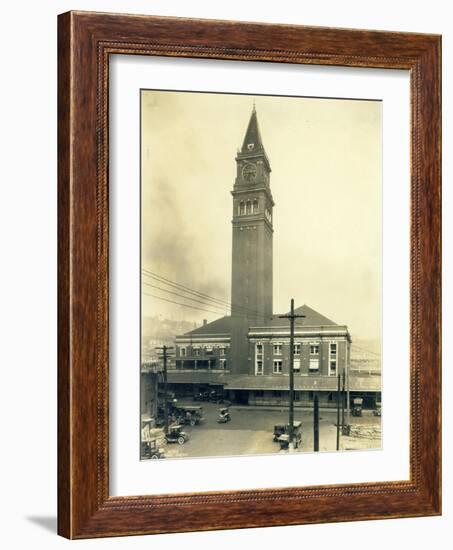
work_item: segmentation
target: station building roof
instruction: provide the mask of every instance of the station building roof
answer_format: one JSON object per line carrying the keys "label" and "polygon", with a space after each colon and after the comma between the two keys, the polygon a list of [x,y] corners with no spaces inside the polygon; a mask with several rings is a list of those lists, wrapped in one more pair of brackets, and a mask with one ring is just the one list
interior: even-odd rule
{"label": "station building roof", "polygon": [[[303,315],[306,317],[296,320],[296,327],[338,327],[338,324],[305,304],[295,309],[295,315]],[[230,316],[225,316],[205,324],[184,334],[183,336],[224,335],[231,334],[233,318]],[[260,326],[267,328],[280,327],[284,327],[288,326],[288,319],[282,318],[279,315],[287,315],[287,312],[282,314],[275,314],[270,318],[263,321]],[[250,325],[254,326],[255,322]]]}

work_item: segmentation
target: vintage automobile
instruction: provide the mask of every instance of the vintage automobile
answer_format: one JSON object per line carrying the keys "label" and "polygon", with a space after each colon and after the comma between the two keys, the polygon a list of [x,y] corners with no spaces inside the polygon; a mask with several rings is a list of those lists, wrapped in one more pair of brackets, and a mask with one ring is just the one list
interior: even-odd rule
{"label": "vintage automobile", "polygon": [[175,412],[175,416],[179,423],[188,425],[193,426],[200,423],[203,419],[203,410],[201,406],[178,406]]}
{"label": "vintage automobile", "polygon": [[[176,414],[178,406],[178,400],[171,395],[168,396],[167,403],[167,407],[168,419],[170,423],[175,423],[177,419],[177,414]],[[157,416],[155,420],[156,427],[163,427],[165,424],[165,411],[163,403],[157,407]]]}
{"label": "vintage automobile", "polygon": [[217,390],[211,390],[209,393],[209,401],[214,403],[218,403],[220,404],[224,402],[224,395],[223,391]]}
{"label": "vintage automobile", "polygon": [[381,401],[376,401],[375,405],[375,409],[373,411],[373,415],[376,416],[381,416]]}
{"label": "vintage automobile", "polygon": [[194,393],[193,400],[196,401],[218,403],[224,403],[224,394],[222,390],[212,390],[206,389],[208,390],[201,390],[195,394]]}
{"label": "vintage automobile", "polygon": [[195,393],[193,397],[193,401],[201,401],[201,402],[205,401],[209,401],[209,392],[207,391],[200,391],[196,393]]}
{"label": "vintage automobile", "polygon": [[[289,449],[289,441],[290,443],[289,433],[284,433],[279,436],[277,440],[280,446],[280,450],[285,450]],[[294,446],[295,448],[299,448],[301,446],[302,442],[302,435],[300,429],[296,430],[295,428],[294,433]]]}
{"label": "vintage automobile", "polygon": [[363,416],[362,415],[363,398],[354,398],[353,401],[352,411],[352,416],[359,417]]}
{"label": "vintage automobile", "polygon": [[278,437],[277,441],[279,444],[281,450],[287,450],[289,447],[289,435],[285,433],[283,434],[282,434]]}
{"label": "vintage automobile", "polygon": [[[276,424],[274,427],[273,439],[274,443],[278,441],[280,436],[284,435],[289,433],[289,424]],[[301,429],[302,423],[299,421],[294,421],[293,424],[295,437],[299,434],[301,440],[301,436],[302,428]]]}
{"label": "vintage automobile", "polygon": [[164,449],[159,447],[156,439],[151,439],[148,441],[142,441],[141,446],[141,459],[161,459],[165,458],[165,454]]}
{"label": "vintage automobile", "polygon": [[163,444],[164,440],[164,435],[163,430],[155,426],[155,419],[151,417],[142,418],[141,443],[141,459],[156,459],[165,458],[164,449],[159,446]]}
{"label": "vintage automobile", "polygon": [[165,436],[166,443],[177,443],[181,445],[185,443],[189,440],[189,436],[186,432],[182,431],[182,425],[171,425],[168,432]]}
{"label": "vintage automobile", "polygon": [[286,425],[284,424],[276,424],[274,427],[273,437],[273,441],[276,442],[277,442],[279,437],[284,434],[286,433]]}
{"label": "vintage automobile", "polygon": [[220,423],[226,423],[230,421],[231,421],[231,416],[228,408],[221,408],[220,410],[219,408],[219,413],[217,422]]}

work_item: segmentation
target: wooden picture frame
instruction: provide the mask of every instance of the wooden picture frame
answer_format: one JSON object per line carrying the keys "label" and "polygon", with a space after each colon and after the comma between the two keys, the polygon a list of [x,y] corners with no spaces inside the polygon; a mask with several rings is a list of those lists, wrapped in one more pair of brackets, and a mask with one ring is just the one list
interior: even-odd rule
{"label": "wooden picture frame", "polygon": [[[159,17],[76,12],[59,15],[58,28],[58,125],[58,253],[59,257],[58,308],[58,533],[69,538],[80,538],[253,527],[435,515],[441,514],[441,157],[441,38],[434,35]],[[411,394],[410,459],[410,480],[360,484],[127,497],[109,497],[109,414],[108,268],[109,264],[108,114],[109,59],[111,54],[222,59],[410,70],[411,120],[411,161],[410,390]]]}

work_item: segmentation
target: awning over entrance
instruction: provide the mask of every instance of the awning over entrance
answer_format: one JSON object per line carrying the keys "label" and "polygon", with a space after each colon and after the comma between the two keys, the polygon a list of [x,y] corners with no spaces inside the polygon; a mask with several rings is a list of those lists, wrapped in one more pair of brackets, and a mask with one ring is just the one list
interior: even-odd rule
{"label": "awning over entrance", "polygon": [[[193,372],[188,372],[168,371],[168,382],[176,384],[209,384],[224,385],[226,389],[237,390],[287,390],[289,386],[289,378],[287,375],[275,376],[264,376],[232,375],[227,373]],[[334,376],[295,376],[294,383],[294,389],[297,391],[334,391],[337,389],[337,378]],[[381,391],[381,376],[350,376],[350,391],[373,392],[377,392]]]}

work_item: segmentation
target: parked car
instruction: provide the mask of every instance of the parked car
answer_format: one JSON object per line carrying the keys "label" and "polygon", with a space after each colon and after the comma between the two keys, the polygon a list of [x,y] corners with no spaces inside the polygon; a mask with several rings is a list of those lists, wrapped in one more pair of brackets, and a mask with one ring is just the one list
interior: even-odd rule
{"label": "parked car", "polygon": [[273,437],[273,441],[276,442],[277,442],[279,437],[284,434],[286,433],[286,425],[284,424],[276,424],[274,427]]}
{"label": "parked car", "polygon": [[[289,434],[289,424],[277,424],[274,426],[273,441],[275,442],[279,441],[280,436],[287,434]],[[300,442],[302,437],[302,425],[301,421],[294,421],[293,424],[294,433],[294,437],[298,440],[300,435]]]}
{"label": "parked car", "polygon": [[217,422],[220,423],[226,423],[230,421],[231,421],[231,416],[228,408],[221,408],[220,410],[219,408],[219,413]]}
{"label": "parked car", "polygon": [[353,416],[357,417],[361,417],[362,415],[363,402],[363,398],[354,398],[353,401],[352,411],[351,411]]}
{"label": "parked car", "polygon": [[224,401],[224,395],[223,391],[217,390],[211,390],[209,394],[209,401],[215,403],[223,403]]}
{"label": "parked car", "polygon": [[153,439],[152,440],[141,442],[141,459],[161,459],[165,458],[165,453],[163,448],[158,448],[157,440]]}
{"label": "parked car", "polygon": [[203,410],[201,406],[178,406],[175,412],[175,416],[180,424],[188,424],[194,426],[200,423],[203,419]]}
{"label": "parked car", "polygon": [[[289,449],[290,438],[289,433],[285,433],[281,435],[280,435],[277,440],[280,446],[280,450],[285,450]],[[294,432],[294,448],[297,448],[301,446],[302,442],[302,435],[300,431],[301,430],[298,430]]]}
{"label": "parked car", "polygon": [[195,393],[193,397],[193,400],[196,401],[202,401],[200,402],[208,401],[209,399],[209,392],[207,391],[200,391],[196,393]]}
{"label": "parked car", "polygon": [[194,401],[220,403],[224,403],[224,392],[221,390],[202,390],[194,394],[193,399]]}
{"label": "parked car", "polygon": [[181,425],[174,425],[169,427],[169,431],[165,436],[167,443],[177,443],[182,445],[188,441],[189,437],[187,433],[183,431]]}
{"label": "parked car", "polygon": [[373,415],[376,416],[381,416],[381,401],[376,401],[375,405],[375,409],[373,411]]}

